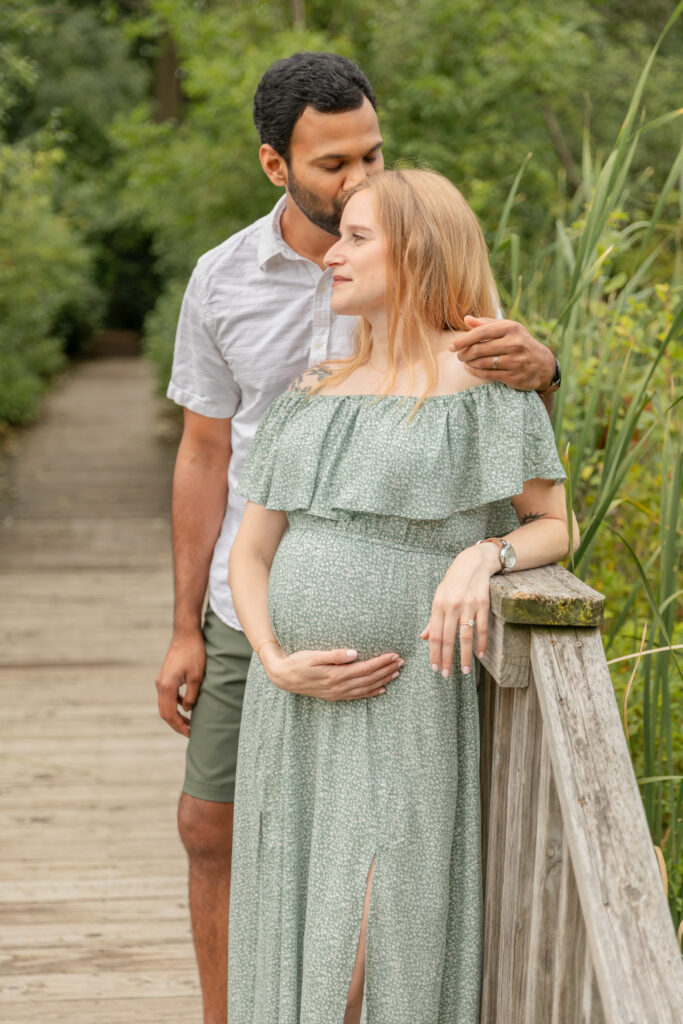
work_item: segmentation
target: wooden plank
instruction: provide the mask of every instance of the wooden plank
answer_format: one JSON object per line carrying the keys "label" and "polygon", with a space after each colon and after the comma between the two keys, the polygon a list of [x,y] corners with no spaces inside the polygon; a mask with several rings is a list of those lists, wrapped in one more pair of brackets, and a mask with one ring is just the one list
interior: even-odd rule
{"label": "wooden plank", "polygon": [[586,959],[586,932],[565,833],[563,839],[563,845],[556,945],[554,960],[551,1024],[580,1024],[584,1021],[583,1008],[583,988]]}
{"label": "wooden plank", "polygon": [[0,1021],[5,1021],[9,1024],[94,1024],[99,1021],[103,1024],[188,1024],[201,1021],[201,1002],[198,995],[188,996],[170,995],[158,998],[151,997],[111,998],[104,999],[94,998],[83,993],[81,997],[62,1000],[58,1002],[33,999],[25,1002],[9,1002],[0,1006]]}
{"label": "wooden plank", "polygon": [[148,934],[136,935],[136,941],[119,940],[112,944],[104,942],[102,936],[93,931],[84,944],[61,943],[51,946],[5,948],[0,950],[0,967],[3,979],[0,989],[10,983],[7,979],[22,979],[40,978],[53,973],[71,975],[93,970],[101,971],[148,971],[158,969],[162,963],[176,971],[183,971],[187,965],[187,935],[180,933],[154,941]]}
{"label": "wooden plank", "polygon": [[[683,967],[622,728],[598,630],[532,628],[531,656],[566,833],[605,1016],[609,1022],[644,1024],[677,1024],[683,999]],[[636,955],[639,970],[633,970]]]}
{"label": "wooden plank", "polygon": [[[128,860],[144,857],[155,845],[170,844],[179,859],[183,854],[178,841],[169,835],[174,817],[170,816],[169,824],[165,827],[160,826],[147,830],[144,834],[120,836],[115,829],[106,830],[102,829],[91,836],[85,824],[72,836],[56,834],[48,837],[45,829],[7,843],[5,847],[13,859],[20,858],[38,863],[41,859],[39,849],[49,844],[50,849],[56,858],[62,860],[67,858],[77,843],[80,857],[84,864],[105,863],[111,854],[107,852],[114,848],[117,854]],[[44,852],[42,858],[44,862],[45,856]]]}
{"label": "wooden plank", "polygon": [[[3,737],[4,757],[33,755],[36,761],[53,761],[57,763],[86,763],[94,756],[124,756],[128,752],[139,752],[146,751],[150,756],[167,750],[169,741],[175,742],[173,732],[159,720],[157,725],[158,735],[140,736],[130,732],[111,736],[106,720],[101,723],[99,735],[75,735],[69,738],[68,748],[56,738],[45,738],[38,751],[32,738],[21,736]],[[135,771],[131,766],[127,771]]]}
{"label": "wooden plank", "polygon": [[508,624],[491,611],[489,615],[489,628],[487,650],[480,662],[496,681],[499,686],[508,687],[523,687],[528,684],[530,669],[530,633],[528,627]]}
{"label": "wooden plank", "polygon": [[[74,878],[66,882],[62,879],[42,879],[12,882],[4,879],[0,880],[0,902],[5,913],[5,904],[18,904],[35,902],[42,903],[78,900],[87,900],[114,901],[120,898],[128,900],[134,897],[148,898],[155,897],[164,900],[172,895],[179,899],[184,890],[183,877],[180,871],[166,875],[154,876],[150,878],[131,876],[126,880],[125,886],[115,886],[108,877],[98,878]],[[178,864],[182,863],[179,857]]]}
{"label": "wooden plank", "polygon": [[581,1021],[587,1024],[605,1024],[605,1019],[602,1009],[602,1005],[597,984],[596,976],[593,967],[590,949],[590,945],[586,941],[585,946],[585,958],[583,974],[582,1009]]}
{"label": "wooden plank", "polygon": [[[94,1000],[111,997],[135,999],[159,998],[171,995],[187,996],[197,992],[196,971],[193,962],[186,957],[186,967],[182,971],[176,964],[169,970],[164,969],[137,971],[93,969],[76,973],[65,973],[57,972],[35,976],[31,975],[15,976],[3,980],[0,989],[0,1013],[4,1008],[4,1004],[24,999],[72,1000],[77,994]],[[135,1004],[131,1005],[131,1013],[135,1014]]]}
{"label": "wooden plank", "polygon": [[549,1021],[552,1013],[553,991],[553,979],[555,968],[555,937],[559,932],[558,918],[563,849],[563,829],[561,811],[553,778],[546,737],[544,736],[540,767],[536,843],[531,899],[531,912],[528,967],[524,1016],[524,1022]]}
{"label": "wooden plank", "polygon": [[2,925],[38,924],[42,926],[65,925],[65,935],[71,932],[72,926],[77,934],[84,925],[95,931],[106,921],[111,924],[118,922],[144,928],[149,920],[185,922],[177,925],[180,931],[184,931],[184,923],[188,922],[186,885],[179,878],[165,879],[160,876],[148,880],[147,892],[131,895],[130,885],[119,889],[108,888],[111,895],[107,899],[86,897],[73,881],[58,887],[55,883],[50,883],[56,895],[54,899],[43,901],[31,897],[15,902],[3,901],[1,917]]}
{"label": "wooden plank", "polygon": [[503,885],[507,814],[508,780],[512,735],[511,724],[515,690],[496,688],[495,733],[493,749],[491,795],[489,804],[486,879],[486,890],[484,894],[484,947],[481,1021],[494,1020],[497,1006],[498,968],[500,950],[501,904]]}
{"label": "wooden plank", "polygon": [[496,682],[481,666],[478,675],[478,689],[480,720],[480,808],[481,830],[482,883],[483,892],[486,893],[487,875],[487,861],[489,838],[489,821],[493,763],[493,753],[495,742]]}
{"label": "wooden plank", "polygon": [[[122,827],[138,834],[127,837],[132,841],[138,841],[146,835],[154,836],[158,833],[166,835],[175,816],[169,810],[140,807],[133,814],[130,809],[122,805],[109,815],[92,812],[88,819],[88,833],[92,840],[96,841],[118,833]],[[61,834],[68,837],[69,832],[73,841],[85,817],[77,809],[65,810],[46,814],[34,814],[22,821],[12,821],[3,832],[3,842],[9,846],[23,839],[31,839],[39,842],[46,838],[46,832],[55,835]]]}
{"label": "wooden plank", "polygon": [[[55,882],[61,879],[67,881],[76,875],[83,880],[105,878],[113,885],[120,884],[124,889],[133,873],[142,878],[176,875],[183,889],[187,872],[179,856],[179,838],[175,843],[164,842],[160,848],[148,848],[142,855],[136,848],[125,856],[117,849],[116,864],[103,863],[101,857],[88,861],[81,857],[75,858],[73,848],[66,857],[51,858],[50,878]],[[16,860],[3,858],[2,866],[3,876],[14,884],[29,882],[39,879],[45,875],[44,860],[33,851],[33,857]],[[4,908],[0,908],[0,920],[3,920]]]}
{"label": "wooden plank", "polygon": [[[112,948],[124,948],[132,944],[144,946],[168,942],[175,943],[182,942],[185,956],[187,952],[187,939],[191,938],[189,917],[184,906],[182,915],[161,920],[153,913],[144,919],[139,911],[125,920],[90,919],[77,924],[72,921],[66,933],[62,921],[55,923],[36,922],[8,923],[3,919],[0,935],[0,950],[21,955],[27,947],[35,954],[47,948],[56,949],[63,947],[91,947],[94,941]],[[148,911],[153,908],[148,902],[145,907]],[[99,911],[105,908],[98,906]]]}
{"label": "wooden plank", "polygon": [[507,802],[507,818],[503,859],[503,885],[500,909],[500,949],[498,963],[498,979],[497,1020],[509,1020],[510,1024],[525,1024],[525,995],[530,952],[530,931],[540,766],[542,747],[542,721],[534,685],[515,690],[511,729],[514,740],[511,745]]}
{"label": "wooden plank", "polygon": [[[84,814],[96,806],[114,808],[124,800],[130,807],[164,807],[166,822],[173,811],[167,806],[169,783],[160,773],[156,779],[149,780],[138,789],[132,779],[126,779],[119,787],[113,782],[101,781],[96,786],[76,784],[60,787],[59,798],[51,801],[45,791],[45,786],[36,784],[31,787],[7,786],[0,789],[3,807],[10,813],[26,807],[27,799],[31,800],[33,812],[38,815],[49,814],[53,809],[68,807],[81,798]],[[172,773],[178,776],[177,790],[180,791],[181,774],[177,770]],[[178,769],[171,761],[167,767]],[[24,794],[23,805],[21,798],[23,788]]]}
{"label": "wooden plank", "polygon": [[[169,781],[180,790],[182,775],[176,753],[166,759],[153,777],[137,782],[132,777],[103,779],[98,781],[96,787],[91,784],[86,784],[80,779],[54,789],[48,789],[43,783],[7,785],[0,786],[0,796],[3,810],[10,814],[17,810],[25,810],[29,801],[34,814],[43,814],[62,807],[70,807],[77,803],[86,813],[98,807],[104,809],[112,808],[123,802],[130,807],[146,806],[164,808],[164,813],[167,817],[169,813],[168,801]],[[171,781],[168,776],[170,769],[172,773]]]}
{"label": "wooden plank", "polygon": [[[80,516],[42,519],[5,517],[2,528],[2,556],[1,563],[3,572],[39,572],[43,574],[81,569],[113,569],[119,572],[126,568],[156,572],[166,561],[170,540],[168,517],[130,516],[125,505],[105,516],[88,518]],[[112,544],[112,536],[117,536],[117,544]]]}
{"label": "wooden plank", "polygon": [[549,565],[540,568],[492,576],[490,584],[491,611],[507,623],[592,627],[598,626],[602,620],[604,609],[604,597],[558,565]]}

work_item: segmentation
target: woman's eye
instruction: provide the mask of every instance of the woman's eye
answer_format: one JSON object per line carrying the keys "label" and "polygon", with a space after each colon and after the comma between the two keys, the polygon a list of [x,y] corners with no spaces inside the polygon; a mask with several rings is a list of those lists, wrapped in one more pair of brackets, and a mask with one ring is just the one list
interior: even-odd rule
{"label": "woman's eye", "polygon": [[365,241],[364,236],[359,235],[354,233],[353,235],[352,233],[352,238],[354,242],[361,241]]}

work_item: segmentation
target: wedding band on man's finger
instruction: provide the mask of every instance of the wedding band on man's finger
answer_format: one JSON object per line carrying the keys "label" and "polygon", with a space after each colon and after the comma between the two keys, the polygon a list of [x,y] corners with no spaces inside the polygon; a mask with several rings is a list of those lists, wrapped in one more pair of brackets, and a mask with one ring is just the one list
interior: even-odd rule
{"label": "wedding band on man's finger", "polygon": [[494,372],[497,368],[498,362],[498,353],[493,356],[492,368],[491,368]]}

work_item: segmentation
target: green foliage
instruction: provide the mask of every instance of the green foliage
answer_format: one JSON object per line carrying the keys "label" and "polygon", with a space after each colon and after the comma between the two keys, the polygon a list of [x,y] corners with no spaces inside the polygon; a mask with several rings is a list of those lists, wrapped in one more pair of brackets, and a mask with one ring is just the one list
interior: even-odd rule
{"label": "green foliage", "polygon": [[[557,442],[568,445],[567,465],[582,529],[581,543],[573,558],[573,570],[582,577],[599,578],[607,598],[606,647],[613,664],[615,691],[622,704],[634,761],[654,842],[662,849],[668,871],[670,905],[676,924],[683,915],[683,873],[681,866],[683,783],[683,661],[674,648],[682,641],[683,625],[674,618],[679,589],[681,547],[679,518],[682,472],[680,383],[674,373],[683,360],[683,284],[680,273],[681,208],[677,190],[683,165],[683,148],[676,153],[647,219],[639,208],[640,196],[630,179],[640,139],[639,105],[649,66],[647,62],[612,152],[603,161],[594,157],[585,136],[582,185],[555,225],[554,235],[525,262],[522,239],[503,222],[496,235],[496,255],[504,257],[502,279],[514,308],[534,310],[531,330],[559,350],[564,369],[564,385],[556,403],[554,418]],[[637,665],[629,656],[640,647],[641,638],[649,652]],[[641,700],[628,705],[629,687]]]}
{"label": "green foliage", "polygon": [[[139,100],[148,87],[147,67],[128,58],[129,45],[120,28],[103,23],[96,5],[30,4],[7,0],[0,23],[0,422],[23,423],[35,418],[47,379],[65,363],[65,351],[75,350],[107,311],[111,327],[135,316],[136,306],[153,304],[157,291],[147,238],[136,227],[123,223],[111,190],[111,150],[106,131],[115,112]],[[127,290],[123,302],[115,302],[123,286]]]}
{"label": "green foliage", "polygon": [[34,32],[25,39],[24,51],[34,70],[32,77],[18,93],[5,125],[5,134],[10,142],[29,136],[50,122],[59,124],[62,139],[70,158],[69,173],[77,175],[106,161],[110,154],[106,133],[108,124],[119,111],[130,107],[146,94],[149,76],[143,64],[131,60],[128,53],[129,46],[119,27],[104,25],[94,9],[67,9],[52,12],[46,9],[43,15],[48,31]]}
{"label": "green foliage", "polygon": [[[388,163],[399,157],[434,167],[462,186],[485,224],[494,226],[518,167],[528,153],[534,153],[524,173],[524,191],[513,197],[517,239],[538,244],[567,209],[567,191],[581,193],[584,122],[588,108],[598,151],[610,147],[648,51],[654,17],[634,8],[626,24],[585,0],[559,5],[553,0],[487,5],[478,0],[394,0],[384,6],[364,0],[307,0],[305,29],[292,29],[290,0],[215,0],[210,4],[189,4],[184,0],[149,0],[141,15],[126,27],[139,48],[154,51],[167,32],[175,41],[185,102],[182,121],[155,124],[150,103],[118,117],[112,133],[122,212],[150,231],[169,295],[187,277],[198,255],[267,211],[276,196],[257,165],[258,140],[251,119],[251,101],[258,79],[271,61],[302,48],[334,50],[356,59],[369,75],[377,92]],[[661,125],[635,154],[632,171],[638,192],[634,197],[644,218],[648,217],[676,148],[668,125]],[[672,51],[651,70],[645,96],[650,122],[667,112],[677,69]],[[157,337],[153,350],[160,355],[164,343]],[[162,293],[160,305],[174,303]],[[169,366],[168,352],[160,361]]]}
{"label": "green foliage", "polygon": [[35,64],[26,53],[26,44],[28,40],[46,31],[46,23],[41,11],[36,9],[33,5],[28,6],[21,0],[5,0],[2,12],[2,25],[0,29],[0,125],[6,122],[10,112],[22,90],[28,88],[36,82],[38,74]]}
{"label": "green foliage", "polygon": [[94,299],[89,282],[89,254],[66,217],[55,210],[53,204],[54,181],[63,155],[56,147],[35,153],[27,148],[2,146],[0,150],[0,422],[25,423],[35,418],[47,378],[64,365],[63,340],[56,326],[68,309],[88,318]]}

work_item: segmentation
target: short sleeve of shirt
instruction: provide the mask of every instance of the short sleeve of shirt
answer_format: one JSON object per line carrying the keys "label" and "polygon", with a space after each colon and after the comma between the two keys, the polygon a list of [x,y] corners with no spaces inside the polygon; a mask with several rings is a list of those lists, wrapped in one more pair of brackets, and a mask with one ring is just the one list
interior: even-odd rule
{"label": "short sleeve of shirt", "polygon": [[231,418],[240,404],[240,390],[217,342],[215,326],[206,302],[205,285],[199,264],[191,276],[183,298],[176,334],[171,380],[167,392],[169,398],[191,411],[212,418]]}

